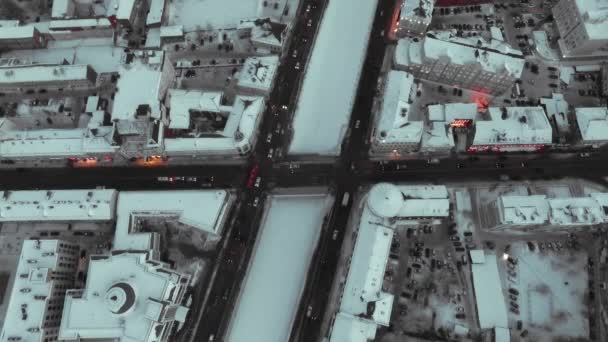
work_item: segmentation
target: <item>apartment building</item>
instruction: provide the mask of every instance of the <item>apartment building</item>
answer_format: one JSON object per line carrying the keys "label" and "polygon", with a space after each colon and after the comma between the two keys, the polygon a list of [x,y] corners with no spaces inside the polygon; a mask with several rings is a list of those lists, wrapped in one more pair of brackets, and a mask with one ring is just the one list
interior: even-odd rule
{"label": "apartment building", "polygon": [[398,18],[397,29],[396,36],[401,38],[404,37],[411,37],[424,35],[432,19],[432,16],[434,4],[434,0],[403,0]]}

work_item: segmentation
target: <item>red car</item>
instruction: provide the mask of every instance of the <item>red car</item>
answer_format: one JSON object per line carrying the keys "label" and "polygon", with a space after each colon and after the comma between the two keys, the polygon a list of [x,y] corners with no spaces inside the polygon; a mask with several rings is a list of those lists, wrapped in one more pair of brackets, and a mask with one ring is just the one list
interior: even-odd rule
{"label": "red car", "polygon": [[247,188],[251,188],[253,187],[257,176],[259,172],[259,164],[258,166],[257,164],[253,166],[250,171],[249,174],[246,185]]}

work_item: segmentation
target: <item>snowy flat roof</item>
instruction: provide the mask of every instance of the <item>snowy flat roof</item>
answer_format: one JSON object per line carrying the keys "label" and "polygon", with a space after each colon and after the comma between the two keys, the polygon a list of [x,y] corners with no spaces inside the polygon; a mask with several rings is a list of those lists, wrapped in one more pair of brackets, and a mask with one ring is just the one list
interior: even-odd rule
{"label": "snowy flat roof", "polygon": [[398,39],[394,54],[394,62],[396,65],[407,66],[413,64],[423,64],[422,51],[422,42],[418,38],[414,39]]}
{"label": "snowy flat roof", "polygon": [[548,200],[551,215],[550,216],[550,222],[554,225],[586,225],[604,223],[604,213],[603,209],[595,199],[590,197],[581,197],[579,198],[553,198]]}
{"label": "snowy flat roof", "polygon": [[149,215],[177,217],[179,222],[214,235],[220,235],[223,228],[224,220],[235,200],[231,193],[225,190],[177,190],[173,191],[122,191],[118,196],[114,245],[114,250],[149,250],[150,237],[148,233],[131,233],[132,216],[145,216]]}
{"label": "snowy flat roof", "polygon": [[407,198],[420,199],[448,199],[448,192],[446,187],[442,185],[397,185],[397,188],[402,192],[403,196]]}
{"label": "snowy flat roof", "polygon": [[120,0],[120,2],[118,2],[118,9],[116,13],[116,18],[120,20],[129,20],[131,16],[131,15],[135,8],[136,0]]}
{"label": "snowy flat roof", "polygon": [[160,24],[162,20],[163,15],[165,6],[165,0],[151,0],[150,4],[150,8],[146,19],[146,25],[153,25]]}
{"label": "snowy flat roof", "polygon": [[[115,339],[132,342],[146,342],[159,335],[166,328],[165,317],[165,310],[170,310],[167,306],[173,305],[179,299],[178,294],[188,284],[189,276],[174,271],[165,263],[151,259],[151,254],[147,252],[141,253],[126,253],[91,257],[84,290],[72,290],[67,292],[59,332],[59,339],[75,340],[82,339]],[[172,320],[170,313],[167,320]],[[185,283],[180,282],[184,279]]]}
{"label": "snowy flat roof", "polygon": [[403,204],[397,216],[404,218],[421,217],[447,217],[449,214],[450,203],[448,199],[408,199],[404,200]]}
{"label": "snowy flat roof", "polygon": [[485,255],[484,250],[469,250],[469,255],[472,263],[479,264],[485,263]]}
{"label": "snowy flat roof", "polygon": [[500,196],[497,202],[498,208],[502,222],[506,224],[518,224],[525,225],[542,224],[548,222],[549,218],[549,206],[545,195],[534,195],[526,196],[510,195],[508,196]]}
{"label": "snowy flat roof", "polygon": [[12,27],[16,27],[19,26],[20,22],[19,20],[0,20],[0,28]]}
{"label": "snowy flat roof", "polygon": [[375,139],[382,143],[407,142],[420,143],[424,125],[422,121],[410,121],[410,99],[415,89],[413,86],[414,78],[411,74],[401,71],[390,71],[387,75],[382,98],[382,104],[378,116],[378,122],[375,130],[376,134]]}
{"label": "snowy flat roof", "polygon": [[[395,51],[395,62],[400,65],[422,64],[424,60],[421,56],[433,59],[438,59],[441,57],[447,57],[450,61],[450,63],[462,65],[471,64],[479,64],[482,69],[488,72],[501,74],[503,73],[515,78],[520,77],[524,67],[525,61],[520,51],[512,49],[494,40],[488,42],[481,39],[466,39],[448,35],[442,35],[434,33],[424,38],[422,42],[417,42],[412,38],[406,38],[399,40],[398,45]],[[480,47],[477,42],[482,42]]]}
{"label": "snowy flat roof", "polygon": [[160,31],[161,38],[162,37],[180,37],[184,35],[184,29],[183,25],[174,25],[172,26],[161,26]]}
{"label": "snowy flat roof", "polygon": [[608,140],[608,109],[605,107],[580,107],[575,109],[575,114],[578,125],[583,141],[601,141]]}
{"label": "snowy flat roof", "polygon": [[506,110],[507,115],[506,119],[502,119],[502,108],[492,107],[488,109],[492,120],[486,121],[476,121],[476,130],[473,145],[489,145],[512,144],[548,144],[552,143],[552,128],[542,107],[507,107]]}
{"label": "snowy flat roof", "polygon": [[311,57],[305,70],[305,75],[295,112],[293,137],[289,150],[289,154],[303,154],[338,155],[341,143],[346,132],[353,106],[366,51],[367,44],[378,0],[363,1],[354,6],[350,0],[332,0],[326,7],[314,45]]}
{"label": "snowy flat roof", "polygon": [[217,113],[231,110],[231,106],[222,106],[221,102],[223,96],[223,92],[204,92],[196,90],[189,90],[173,89],[169,90],[170,98],[170,107],[171,111],[169,128],[174,129],[188,129],[190,126],[190,115],[191,111],[213,112]]}
{"label": "snowy flat roof", "polygon": [[135,117],[137,109],[140,105],[149,105],[152,117],[156,118],[160,118],[161,112],[160,106],[162,78],[163,78],[161,67],[159,64],[146,64],[136,59],[130,64],[121,65],[119,72],[120,77],[117,82],[117,88],[112,109],[112,119],[127,120],[131,120]]}
{"label": "snowy flat roof", "polygon": [[401,10],[400,15],[401,19],[408,19],[412,20],[421,21],[427,24],[427,26],[431,22],[434,4],[434,0],[402,0]]}
{"label": "snowy flat roof", "polygon": [[213,137],[185,138],[165,138],[164,143],[166,152],[176,153],[181,152],[211,151],[220,152],[233,152],[239,147],[249,144],[254,134],[257,134],[257,129],[261,120],[260,117],[263,113],[265,102],[263,97],[253,96],[243,96],[237,95],[233,106],[228,108],[229,112],[227,121],[223,131],[217,131]]}
{"label": "snowy flat roof", "polygon": [[[589,10],[585,19],[584,24],[589,39],[594,40],[608,40],[608,32],[606,29],[606,25],[608,25],[608,2],[604,1],[594,1],[597,3],[603,3],[603,8],[597,8],[593,10]],[[592,2],[591,0],[586,2]]]}
{"label": "snowy flat roof", "polygon": [[556,93],[552,93],[552,98],[541,98],[540,101],[544,106],[549,117],[554,117],[559,130],[567,132],[570,128],[570,124],[568,119],[569,113],[569,105],[562,94]]}
{"label": "snowy flat roof", "polygon": [[374,339],[376,336],[377,325],[373,322],[345,313],[341,312],[336,315],[331,332],[329,342],[368,342]]}
{"label": "snowy flat roof", "polygon": [[305,195],[274,195],[269,198],[269,207],[263,219],[262,225],[234,312],[227,333],[226,341],[237,342],[263,341],[268,342],[284,342],[289,340],[294,319],[297,312],[313,255],[317,245],[324,217],[333,199],[325,193]]}
{"label": "snowy flat roof", "polygon": [[480,329],[488,329],[496,327],[507,328],[509,327],[508,323],[507,310],[498,271],[497,258],[495,254],[485,254],[485,263],[472,263],[471,265],[475,298],[478,314]]}
{"label": "snowy flat roof", "polygon": [[[21,250],[21,254],[14,279],[10,300],[0,336],[0,341],[10,341],[9,337],[18,337],[24,341],[42,341],[45,327],[43,324],[46,306],[55,286],[52,273],[57,267],[59,260],[59,249],[63,242],[56,240],[24,240]],[[38,328],[38,331],[30,331],[31,328]],[[40,295],[45,299],[35,299]],[[29,292],[22,292],[23,289],[29,289]]]}
{"label": "snowy flat roof", "polygon": [[[344,288],[339,311],[355,316],[364,317],[378,324],[388,326],[389,324],[393,301],[393,295],[382,290],[384,275],[387,264],[394,231],[377,222],[377,218],[367,206],[363,209],[356,241],[352,253],[350,267]],[[372,314],[368,316],[368,307],[369,303],[375,303],[375,308]]]}
{"label": "snowy flat roof", "polygon": [[88,128],[64,129],[22,130],[15,130],[4,118],[0,122],[0,156],[7,157],[50,157],[54,156],[69,157],[74,157],[85,156],[91,153],[114,153],[120,146],[113,145],[111,141],[113,126],[96,127],[97,131],[95,136]]}
{"label": "snowy flat roof", "polygon": [[440,104],[432,105],[428,106],[429,118],[430,121],[444,121],[448,123],[448,124],[458,119],[467,119],[474,120],[477,115],[477,103],[447,103],[445,104]]}
{"label": "snowy flat roof", "polygon": [[0,69],[0,85],[4,84],[8,85],[17,83],[56,82],[62,81],[63,82],[87,80],[87,76],[90,69],[89,65],[30,65],[26,66],[8,67]]}
{"label": "snowy flat roof", "polygon": [[455,145],[452,130],[448,125],[444,122],[435,121],[430,123],[424,131],[422,138],[422,144],[423,148],[453,148]]}
{"label": "snowy flat roof", "polygon": [[114,218],[114,209],[116,198],[116,190],[55,190],[51,191],[4,191],[4,195],[0,200],[0,222],[17,221],[60,221],[71,220],[75,221],[110,220]]}
{"label": "snowy flat roof", "polygon": [[509,342],[511,341],[509,328],[503,327],[495,327],[494,330],[494,342]]}
{"label": "snowy flat roof", "polygon": [[0,26],[0,40],[22,39],[26,39],[33,38],[36,30],[32,24],[27,26]]}
{"label": "snowy flat roof", "polygon": [[279,56],[273,55],[271,56],[256,56],[247,58],[239,73],[238,80],[238,86],[250,88],[260,89],[268,92],[273,83],[279,63]]}
{"label": "snowy flat roof", "polygon": [[74,8],[75,8],[73,0],[53,0],[51,14],[51,18],[63,18],[67,16],[72,16],[74,13]]}

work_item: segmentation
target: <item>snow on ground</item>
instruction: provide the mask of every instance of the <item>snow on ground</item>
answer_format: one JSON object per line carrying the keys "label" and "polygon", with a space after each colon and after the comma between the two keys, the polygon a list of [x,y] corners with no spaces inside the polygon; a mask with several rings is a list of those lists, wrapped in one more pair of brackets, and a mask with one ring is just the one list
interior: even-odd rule
{"label": "snow on ground", "polygon": [[227,341],[232,342],[256,341],[273,342],[281,342],[288,341],[293,320],[298,309],[301,294],[305,285],[308,268],[317,243],[326,210],[332,199],[326,193],[317,195],[275,195],[270,198],[270,207],[265,217],[243,287],[229,329]]}
{"label": "snow on ground", "polygon": [[559,184],[561,185],[556,185],[544,187],[544,189],[543,193],[547,195],[547,197],[552,198],[563,198],[572,197],[572,192],[571,194],[570,186],[566,184]]}
{"label": "snow on ground", "polygon": [[169,25],[184,25],[184,31],[203,30],[212,30],[226,28],[235,28],[241,19],[256,18],[261,11],[262,0],[174,0],[168,3],[169,13]]}
{"label": "snow on ground", "polygon": [[321,23],[309,62],[305,70],[305,76],[295,112],[293,137],[289,150],[289,154],[305,154],[338,155],[341,143],[347,129],[366,52],[366,48],[377,3],[377,0],[358,1],[355,6],[351,0],[331,0],[327,6]]}
{"label": "snow on ground", "polygon": [[488,203],[495,200],[500,196],[513,195],[528,195],[528,189],[525,185],[521,185],[516,183],[507,183],[505,184],[497,184],[493,186],[488,186],[481,188],[477,188],[477,199],[478,203]]}
{"label": "snow on ground", "polygon": [[588,274],[585,266],[587,255],[584,251],[577,252],[563,251],[559,254],[551,252],[530,252],[524,243],[512,245],[512,254],[518,258],[516,284],[505,278],[505,291],[511,286],[519,290],[520,316],[510,313],[513,320],[522,320],[531,335],[527,338],[531,341],[555,341],[562,337],[577,337],[588,338],[589,334],[587,307],[585,303],[588,280]]}

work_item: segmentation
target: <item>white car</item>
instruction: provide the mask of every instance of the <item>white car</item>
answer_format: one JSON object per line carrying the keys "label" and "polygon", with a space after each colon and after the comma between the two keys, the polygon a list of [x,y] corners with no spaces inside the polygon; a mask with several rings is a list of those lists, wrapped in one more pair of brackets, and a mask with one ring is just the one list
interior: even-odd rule
{"label": "white car", "polygon": [[301,69],[300,68],[300,63],[298,62],[296,63],[294,68],[297,70]]}
{"label": "white car", "polygon": [[294,58],[297,58],[298,52],[297,50],[294,50],[292,54],[293,59]]}
{"label": "white car", "polygon": [[307,26],[310,27],[312,26],[312,19],[309,19],[307,23]]}
{"label": "white car", "polygon": [[269,143],[271,142],[272,138],[272,133],[269,133],[267,136],[266,142]]}
{"label": "white car", "polygon": [[253,202],[252,205],[253,207],[257,207],[259,203],[259,197],[256,197]]}
{"label": "white car", "polygon": [[272,159],[274,151],[274,149],[272,148],[270,148],[267,156],[269,158],[267,159]]}
{"label": "white car", "polygon": [[255,181],[254,187],[259,188],[261,183],[261,177],[257,177]]}

